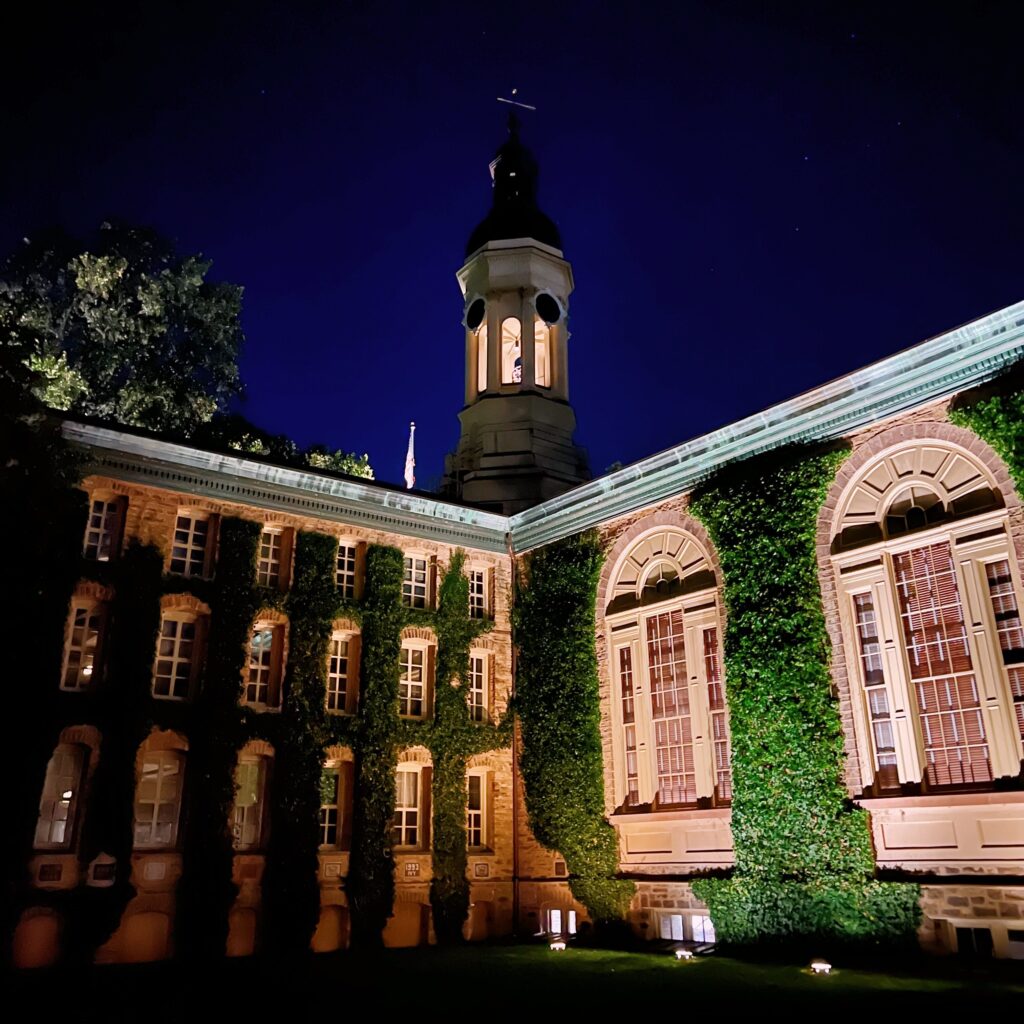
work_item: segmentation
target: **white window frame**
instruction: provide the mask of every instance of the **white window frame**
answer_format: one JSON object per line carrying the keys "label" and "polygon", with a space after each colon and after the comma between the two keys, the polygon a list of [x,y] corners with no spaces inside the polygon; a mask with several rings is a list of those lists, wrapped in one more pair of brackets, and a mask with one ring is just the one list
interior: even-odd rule
{"label": "white window frame", "polygon": [[[330,760],[323,767],[321,773],[321,795],[319,812],[320,850],[338,850],[341,846],[343,834],[344,776],[341,764]],[[335,798],[333,802],[323,803],[323,779],[324,775],[331,775],[335,780]],[[327,841],[332,829],[334,834],[334,842]]]}
{"label": "white window frame", "polygon": [[76,744],[61,743],[56,747],[47,766],[34,835],[34,850],[68,850],[72,848],[77,838],[81,791],[83,787],[88,760],[89,748]]}
{"label": "white window frame", "polygon": [[[162,613],[151,682],[151,692],[154,698],[161,700],[186,701],[192,698],[195,679],[202,656],[201,648],[203,633],[201,618],[198,614],[186,611],[168,610]],[[165,677],[168,681],[168,693],[158,693],[158,683]],[[173,635],[166,635],[166,627],[173,623],[178,626]],[[192,626],[192,637],[189,641],[183,635],[186,626]],[[183,666],[186,670],[183,676],[178,672]],[[187,652],[183,650],[185,644],[191,645]],[[164,665],[168,666],[167,671],[161,671]]]}
{"label": "white window frame", "polygon": [[[432,642],[417,638],[408,638],[401,641],[399,688],[399,717],[413,720],[423,720],[431,717],[433,708],[432,665]],[[422,680],[417,685],[410,677],[415,666],[415,654],[420,656],[422,668]],[[416,699],[414,688],[420,686],[421,696],[418,698],[421,706],[420,714],[413,713],[412,707]]]}
{"label": "white window frame", "polygon": [[[186,764],[185,754],[177,749],[143,752],[133,803],[133,849],[140,850],[174,849],[177,843]],[[154,800],[140,801],[140,791],[147,781],[146,774],[149,768],[156,769]],[[162,824],[171,826],[167,837],[163,839],[156,838],[155,831]],[[166,779],[175,778],[174,791],[168,799],[168,787]],[[163,815],[167,820],[160,822],[162,807],[172,808],[171,812]],[[143,815],[140,811],[145,805],[151,809]],[[169,772],[164,769],[174,765],[174,772]]]}
{"label": "white window frame", "polygon": [[[401,603],[406,607],[417,609],[425,609],[431,607],[432,560],[431,556],[416,552],[405,552],[403,558],[403,575]],[[416,578],[421,572],[423,576],[422,582]]]}
{"label": "white window frame", "polygon": [[[653,810],[687,810],[709,801],[715,806],[728,806],[731,799],[719,792],[715,719],[718,715],[718,732],[724,727],[728,738],[728,707],[714,712],[710,705],[708,670],[704,642],[706,630],[716,630],[719,675],[724,689],[723,634],[716,587],[709,588],[606,616],[609,649],[610,709],[616,806],[626,811],[648,806]],[[647,626],[647,621],[676,611],[681,612],[686,666],[686,685],[694,776],[694,800],[683,803],[658,803],[659,775],[657,762],[656,721],[652,707],[652,685]],[[633,723],[626,721],[620,669],[623,650],[628,652],[632,670]],[[634,803],[628,803],[632,763],[636,763]]]}
{"label": "white window frame", "polygon": [[[277,623],[259,620],[251,626],[241,703],[257,711],[279,711],[282,705],[284,625]],[[266,659],[253,660],[253,651],[256,634],[269,632],[272,639]],[[262,688],[266,688],[266,700],[260,700]]]}
{"label": "white window frame", "polygon": [[[102,662],[104,642],[108,619],[108,607],[105,601],[89,597],[73,597],[70,605],[61,670],[60,689],[69,692],[86,692],[97,683],[102,673]],[[69,674],[74,672],[74,684],[69,686]],[[72,660],[77,661],[77,667],[72,668]],[[80,630],[87,630],[83,636],[78,635]]]}
{"label": "white window frame", "polygon": [[471,649],[469,655],[468,683],[466,693],[470,720],[479,723],[490,722],[490,689],[491,661],[489,652],[485,650]]}
{"label": "white window frame", "polygon": [[490,571],[488,567],[469,565],[467,569],[469,617],[475,620],[485,620],[490,618]]}
{"label": "white window frame", "polygon": [[[947,541],[950,546],[975,680],[977,685],[993,778],[1019,775],[1024,749],[1017,726],[1007,670],[1003,662],[986,572],[986,564],[1005,559],[1008,563],[1019,608],[1024,595],[1019,568],[1005,510],[1000,509],[852,548],[832,556],[839,602],[840,625],[854,712],[854,737],[859,754],[861,788],[868,791],[875,783],[876,756],[866,682],[861,664],[853,600],[857,594],[870,592],[878,624],[885,686],[895,742],[898,783],[918,786],[925,781],[926,753],[914,685],[906,655],[892,556]],[[927,791],[937,793],[952,791],[950,786],[933,786]],[[899,795],[899,791],[880,791],[877,796]]]}
{"label": "white window frame", "polygon": [[[391,833],[393,850],[409,852],[426,849],[429,832],[429,823],[425,821],[424,806],[424,778],[423,765],[402,763],[397,766],[395,785],[396,789],[396,800]],[[400,779],[403,775],[415,777],[415,799],[413,803],[403,803]],[[405,842],[411,836],[413,842]]]}
{"label": "white window frame", "polygon": [[[358,672],[358,634],[350,630],[334,630],[329,641],[325,698],[325,708],[329,714],[352,714],[357,706]],[[343,643],[347,646],[344,653],[345,673],[337,671],[342,652],[336,650],[336,645]],[[342,679],[345,683],[343,696],[339,693]]]}
{"label": "white window frame", "polygon": [[[489,851],[491,847],[491,773],[486,769],[470,769],[467,773],[467,847],[471,852],[478,853]],[[472,791],[475,783],[478,787],[479,799],[479,807],[472,808]]]}
{"label": "white window frame", "polygon": [[104,498],[91,496],[87,523],[83,543],[83,554],[85,558],[97,561],[108,561],[118,557],[126,502],[119,496]]}
{"label": "white window frame", "polygon": [[[263,848],[266,840],[268,786],[271,758],[255,754],[244,754],[239,756],[235,771],[235,794],[230,817],[233,851],[238,852],[251,852]],[[256,799],[251,803],[239,804],[238,799],[242,783],[242,774],[256,771]]]}
{"label": "white window frame", "polygon": [[[193,508],[178,509],[173,528],[168,566],[169,573],[187,578],[209,578],[214,544],[215,517],[207,511]],[[200,523],[205,524],[205,529],[197,528]]]}
{"label": "white window frame", "polygon": [[274,589],[281,589],[286,579],[285,570],[285,560],[287,556],[286,528],[270,524],[262,526],[257,553],[257,584]]}
{"label": "white window frame", "polygon": [[359,547],[356,541],[342,538],[339,542],[338,552],[336,558],[335,582],[339,597],[343,600],[355,600],[357,593],[357,579],[359,559]]}

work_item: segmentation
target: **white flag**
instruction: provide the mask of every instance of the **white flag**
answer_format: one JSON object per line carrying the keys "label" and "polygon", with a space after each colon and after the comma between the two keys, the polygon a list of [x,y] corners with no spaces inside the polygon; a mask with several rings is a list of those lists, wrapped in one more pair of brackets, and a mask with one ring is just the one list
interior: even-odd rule
{"label": "white flag", "polygon": [[405,469],[404,476],[407,489],[412,489],[415,484],[415,471],[414,440],[415,424],[413,421],[410,425],[410,433],[405,465]]}

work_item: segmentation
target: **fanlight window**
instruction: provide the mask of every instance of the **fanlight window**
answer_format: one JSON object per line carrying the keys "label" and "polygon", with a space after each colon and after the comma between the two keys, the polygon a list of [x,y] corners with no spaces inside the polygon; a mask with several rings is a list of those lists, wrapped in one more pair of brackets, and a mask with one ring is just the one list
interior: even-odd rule
{"label": "fanlight window", "polygon": [[922,442],[891,452],[865,468],[846,489],[833,522],[833,553],[841,552],[1001,507],[1002,499],[994,480],[984,467],[963,451],[934,442]]}
{"label": "fanlight window", "polygon": [[672,596],[693,593],[715,587],[715,582],[711,564],[702,547],[688,534],[680,530],[665,530],[652,533],[638,541],[619,565],[609,592],[611,598],[606,613],[614,614],[634,606],[667,599]]}
{"label": "fanlight window", "polygon": [[897,494],[888,507],[885,519],[885,534],[891,537],[923,529],[941,522],[947,517],[947,510],[940,497],[930,488],[918,485],[905,489]]}

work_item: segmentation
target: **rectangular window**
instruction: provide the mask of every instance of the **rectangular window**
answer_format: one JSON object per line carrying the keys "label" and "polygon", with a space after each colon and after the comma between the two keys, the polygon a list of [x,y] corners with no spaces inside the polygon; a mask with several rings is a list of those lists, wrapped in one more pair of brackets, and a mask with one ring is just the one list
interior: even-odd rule
{"label": "rectangular window", "polygon": [[406,771],[398,770],[396,777],[396,802],[393,820],[392,835],[393,845],[397,847],[417,847],[419,843],[419,785],[420,773],[416,771]]}
{"label": "rectangular window", "polygon": [[677,941],[683,941],[685,937],[684,932],[683,914],[663,914],[659,914],[659,936],[662,940]]}
{"label": "rectangular window", "polygon": [[647,621],[647,644],[650,673],[650,696],[654,728],[658,778],[658,802],[664,806],[696,803],[696,785],[691,720],[685,654],[685,641],[682,611],[676,610],[649,617]]}
{"label": "rectangular window", "polygon": [[85,753],[82,747],[61,744],[55,751],[48,764],[40,804],[34,840],[35,847],[39,849],[68,849],[73,841],[78,796],[84,773]]}
{"label": "rectangular window", "polygon": [[280,706],[280,645],[282,641],[280,628],[266,624],[257,624],[251,635],[247,675],[243,703],[253,706],[267,708],[276,708]]}
{"label": "rectangular window", "polygon": [[178,700],[189,699],[196,655],[197,623],[196,618],[164,616],[161,623],[152,687],[152,693],[156,697]]}
{"label": "rectangular window", "polygon": [[1002,657],[1007,672],[1014,704],[1015,717],[1020,734],[1024,739],[1024,632],[1014,589],[1008,560],[1003,559],[986,565],[986,570],[989,592],[996,623]]}
{"label": "rectangular window", "polygon": [[486,655],[478,654],[471,654],[469,664],[469,687],[467,696],[471,721],[478,722],[484,722],[488,720],[487,707],[487,674],[488,660]]}
{"label": "rectangular window", "polygon": [[280,586],[283,549],[283,532],[278,529],[264,529],[261,534],[258,553],[257,574],[257,581],[259,585],[276,588]]}
{"label": "rectangular window", "polygon": [[267,767],[267,757],[241,759],[237,766],[235,776],[236,790],[231,823],[233,846],[234,850],[252,850],[262,846]]}
{"label": "rectangular window", "polygon": [[404,646],[401,652],[401,671],[399,687],[399,712],[402,717],[419,718],[424,717],[425,709],[427,652],[424,648]]}
{"label": "rectangular window", "polygon": [[899,789],[899,784],[895,740],[888,695],[885,685],[877,618],[871,593],[854,594],[854,610],[861,668],[871,726],[875,754],[876,784],[880,790]]}
{"label": "rectangular window", "polygon": [[620,694],[623,724],[623,738],[626,766],[626,793],[625,806],[630,807],[639,805],[639,777],[637,743],[637,728],[635,718],[634,687],[632,648],[627,646],[619,649],[619,666]]}
{"label": "rectangular window", "polygon": [[708,915],[690,915],[690,924],[691,936],[694,941],[700,943],[714,943],[716,940],[715,930],[711,919]]}
{"label": "rectangular window", "polygon": [[117,498],[108,500],[93,499],[90,504],[90,510],[84,540],[83,553],[86,558],[102,561],[107,561],[117,556],[120,537],[122,502]]}
{"label": "rectangular window", "polygon": [[479,774],[470,774],[467,779],[467,843],[470,848],[482,848],[486,846],[485,808],[486,782],[485,777]]}
{"label": "rectangular window", "polygon": [[331,639],[327,679],[326,706],[328,711],[346,712],[347,708],[349,677],[349,638],[346,634],[335,633]]}
{"label": "rectangular window", "polygon": [[182,512],[177,515],[170,556],[169,572],[189,577],[205,577],[208,573],[208,557],[211,547],[211,519],[207,514],[191,512]]}
{"label": "rectangular window", "polygon": [[926,777],[931,786],[955,785],[988,782],[992,779],[987,740],[962,611],[956,573],[948,541],[895,555],[893,559],[905,651],[916,696],[927,764]]}
{"label": "rectangular window", "polygon": [[182,790],[184,758],[176,751],[160,751],[145,754],[140,777],[137,784],[134,807],[134,846],[141,849],[172,848],[176,842]]}
{"label": "rectangular window", "polygon": [[708,701],[712,732],[715,781],[715,799],[720,804],[730,803],[732,795],[730,741],[724,683],[722,678],[717,626],[703,630],[704,659],[708,691]]}
{"label": "rectangular window", "polygon": [[468,571],[469,597],[469,614],[472,619],[483,619],[487,617],[487,569],[472,569]]}
{"label": "rectangular window", "polygon": [[320,810],[319,814],[320,836],[320,847],[325,848],[336,848],[339,844],[339,831],[342,802],[341,775],[338,768],[329,767],[323,769],[320,782]]}
{"label": "rectangular window", "polygon": [[356,546],[344,543],[339,544],[336,569],[336,584],[340,598],[350,600],[355,598],[356,568],[356,557],[357,551]]}
{"label": "rectangular window", "polygon": [[68,637],[65,650],[61,681],[61,689],[79,691],[87,690],[99,677],[101,645],[106,621],[106,605],[101,602],[84,601],[72,603]]}
{"label": "rectangular window", "polygon": [[428,562],[425,558],[406,556],[404,560],[404,572],[402,590],[402,603],[408,607],[423,608],[427,607],[429,569]]}

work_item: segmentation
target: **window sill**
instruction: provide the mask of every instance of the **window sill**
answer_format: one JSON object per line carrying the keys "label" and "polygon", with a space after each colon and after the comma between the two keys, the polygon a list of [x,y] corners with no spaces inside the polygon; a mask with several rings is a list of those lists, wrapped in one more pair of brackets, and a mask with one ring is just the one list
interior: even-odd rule
{"label": "window sill", "polygon": [[677,809],[663,809],[655,811],[646,811],[618,812],[609,816],[609,820],[614,823],[623,824],[630,822],[647,821],[671,821],[701,819],[712,819],[729,820],[731,816],[731,806],[704,809],[681,807]]}

